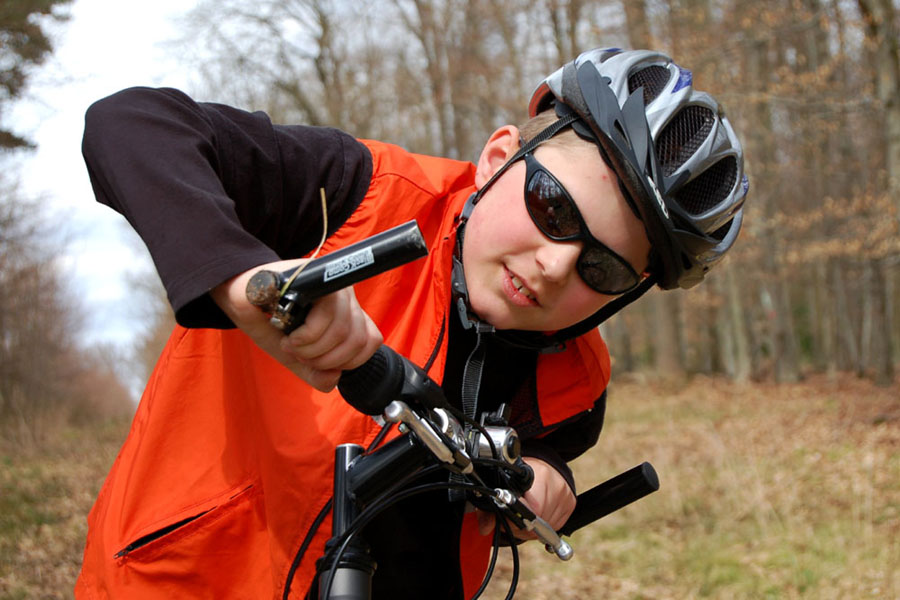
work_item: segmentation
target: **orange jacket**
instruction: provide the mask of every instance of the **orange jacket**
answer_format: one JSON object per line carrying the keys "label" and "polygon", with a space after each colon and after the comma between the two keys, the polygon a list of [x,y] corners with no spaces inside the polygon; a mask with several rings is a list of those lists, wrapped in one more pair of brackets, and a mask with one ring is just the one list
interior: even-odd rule
{"label": "orange jacket", "polygon": [[[239,330],[191,329],[176,327],[148,383],[128,436],[89,516],[89,530],[82,571],[75,588],[77,598],[280,598],[293,559],[316,515],[331,497],[334,446],[350,442],[368,445],[380,429],[372,419],[349,408],[336,393],[318,393],[260,350]],[[415,218],[431,249],[427,257],[355,285],[357,299],[385,335],[385,343],[421,366],[434,356],[428,375],[441,382],[448,344],[442,329],[450,315],[450,276],[456,217],[473,188],[473,165],[411,154],[386,144],[365,141],[373,156],[373,176],[365,199],[348,221],[327,241],[323,251],[331,251]],[[609,377],[609,358],[598,332],[577,339],[565,352],[539,357],[537,381],[541,422],[548,427],[593,407]],[[490,543],[467,522],[461,535],[465,589],[471,595],[480,582]],[[330,534],[330,518],[320,526],[291,585],[291,598],[303,598],[314,574],[314,564]]]}

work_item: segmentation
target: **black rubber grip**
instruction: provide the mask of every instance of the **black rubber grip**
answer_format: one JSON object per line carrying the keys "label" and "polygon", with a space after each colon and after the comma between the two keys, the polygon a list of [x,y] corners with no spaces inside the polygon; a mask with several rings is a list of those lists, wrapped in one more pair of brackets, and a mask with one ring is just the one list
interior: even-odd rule
{"label": "black rubber grip", "polygon": [[572,515],[559,531],[560,535],[570,535],[575,531],[659,489],[659,480],[656,472],[650,463],[645,462],[606,481],[583,493],[578,495],[576,507]]}
{"label": "black rubber grip", "polygon": [[398,398],[404,379],[404,371],[400,357],[391,349],[383,344],[367,362],[355,369],[343,371],[338,384],[339,391],[345,400],[358,411],[370,415],[380,415],[386,406],[393,400]]}

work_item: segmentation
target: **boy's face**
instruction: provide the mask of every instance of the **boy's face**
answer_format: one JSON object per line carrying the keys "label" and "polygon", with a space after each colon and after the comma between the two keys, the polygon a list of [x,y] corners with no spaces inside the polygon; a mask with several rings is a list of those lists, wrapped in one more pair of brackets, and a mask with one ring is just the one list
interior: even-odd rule
{"label": "boy's face", "polygon": [[[525,206],[524,193],[526,164],[520,159],[490,186],[474,209],[467,224],[463,249],[463,262],[471,307],[481,318],[499,329],[554,331],[573,325],[593,314],[614,297],[602,294],[588,287],[575,269],[583,245],[581,241],[558,242],[546,237],[533,222]],[[638,274],[646,271],[650,245],[642,225],[629,208],[618,186],[616,177],[593,147],[580,144],[574,147],[540,146],[533,153],[534,157],[565,186],[594,237],[625,259]],[[476,175],[476,185],[480,188],[518,147],[518,130],[508,125],[494,133],[482,153]]]}

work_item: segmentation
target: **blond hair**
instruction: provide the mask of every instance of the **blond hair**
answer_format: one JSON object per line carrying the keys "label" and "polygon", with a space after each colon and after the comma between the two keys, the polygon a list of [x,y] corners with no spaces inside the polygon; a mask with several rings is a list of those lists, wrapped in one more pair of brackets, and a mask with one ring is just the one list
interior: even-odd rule
{"label": "blond hair", "polygon": [[[553,109],[548,109],[531,118],[519,127],[519,132],[523,142],[527,142],[536,136],[542,131],[557,121],[558,117]],[[575,150],[595,147],[592,143],[582,139],[577,135],[571,127],[567,127],[542,144],[570,150]]]}

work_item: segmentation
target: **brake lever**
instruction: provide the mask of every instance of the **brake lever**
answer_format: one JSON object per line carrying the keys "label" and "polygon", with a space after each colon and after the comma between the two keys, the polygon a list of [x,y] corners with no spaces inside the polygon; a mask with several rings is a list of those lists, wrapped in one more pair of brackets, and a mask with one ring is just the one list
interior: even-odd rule
{"label": "brake lever", "polygon": [[495,503],[518,528],[528,530],[535,534],[540,541],[544,543],[547,551],[555,554],[560,560],[567,561],[572,558],[574,551],[545,520],[535,514],[514,494],[508,490],[498,488],[494,490],[496,494],[493,499]]}
{"label": "brake lever", "polygon": [[[462,473],[467,474],[473,472],[473,464],[463,449],[451,448],[451,444],[446,443],[439,432],[435,430],[429,422],[418,415],[404,401],[394,400],[385,407],[383,415],[386,421],[404,424],[432,453],[439,461],[456,468]],[[492,498],[495,504],[503,510],[505,515],[516,527],[533,532],[545,545],[547,551],[555,554],[560,560],[567,561],[572,558],[574,551],[545,520],[534,514],[520,499],[518,495],[509,489],[495,488]],[[534,477],[529,466],[521,462],[521,466],[526,468],[525,477],[530,480]]]}
{"label": "brake lever", "polygon": [[394,423],[404,423],[434,455],[440,462],[456,467],[462,474],[470,474],[474,469],[471,460],[463,451],[457,448],[452,448],[446,444],[428,422],[420,417],[405,403],[394,399],[385,409],[383,413],[385,420]]}

